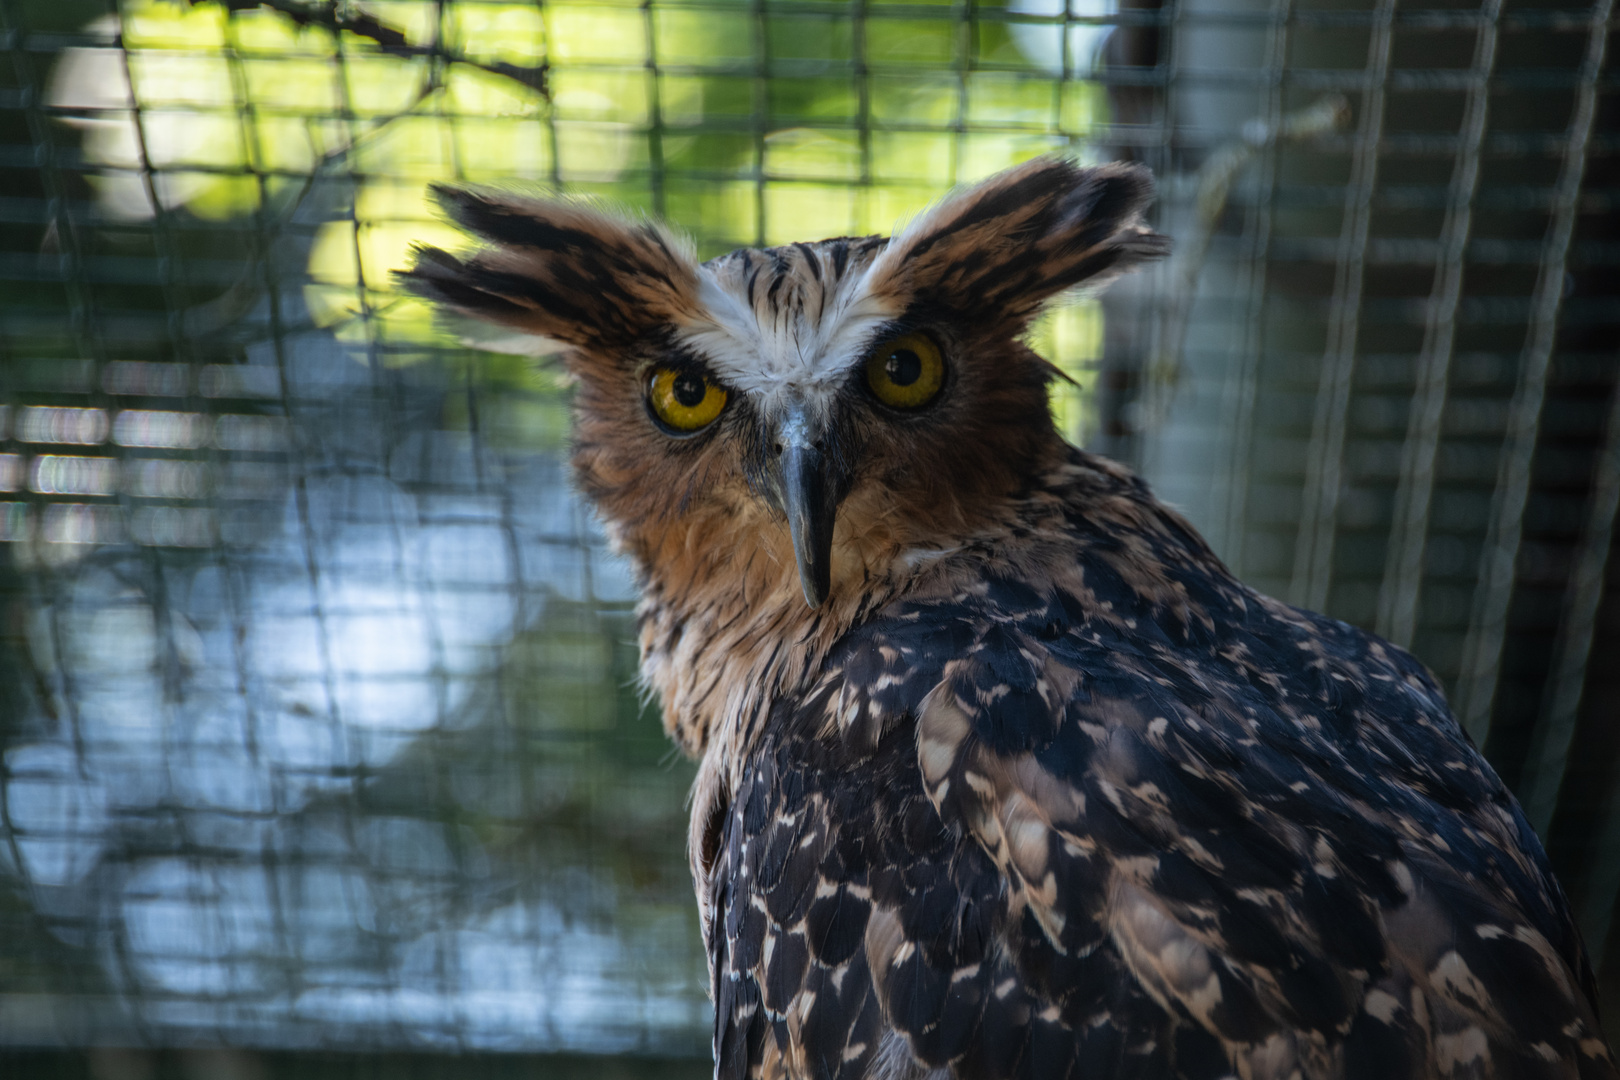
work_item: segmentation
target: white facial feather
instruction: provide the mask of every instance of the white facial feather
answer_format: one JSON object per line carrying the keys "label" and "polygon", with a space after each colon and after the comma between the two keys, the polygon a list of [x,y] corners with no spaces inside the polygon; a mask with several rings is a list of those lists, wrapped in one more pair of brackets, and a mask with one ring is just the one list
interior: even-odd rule
{"label": "white facial feather", "polygon": [[[870,294],[871,275],[867,267],[837,278],[823,253],[807,247],[792,249],[797,256],[786,268],[762,270],[747,258],[700,268],[700,299],[705,315],[678,329],[676,341],[706,361],[717,379],[731,389],[754,397],[767,416],[779,413],[790,402],[800,402],[818,411],[825,408],[852,368],[863,361],[878,329],[899,314],[888,302]],[[818,259],[819,275],[808,268],[807,258]],[[754,303],[749,304],[749,278],[754,278]],[[749,253],[749,259],[763,259],[759,253]]]}

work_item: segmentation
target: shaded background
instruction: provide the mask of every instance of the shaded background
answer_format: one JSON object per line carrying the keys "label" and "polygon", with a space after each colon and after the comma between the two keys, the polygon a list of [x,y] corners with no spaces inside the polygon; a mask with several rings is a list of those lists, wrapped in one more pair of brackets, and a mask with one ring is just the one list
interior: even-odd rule
{"label": "shaded background", "polygon": [[458,243],[422,200],[430,180],[504,181],[598,196],[672,219],[710,256],[737,246],[887,230],[949,188],[1045,151],[1146,161],[1162,179],[1155,223],[1179,242],[1172,261],[1043,319],[1033,342],[1074,378],[1053,400],[1074,441],[1134,463],[1255,586],[1373,629],[1414,650],[1447,684],[1460,718],[1525,804],[1568,888],[1609,987],[1620,981],[1609,925],[1620,887],[1620,612],[1608,584],[1620,482],[1620,252],[1612,5],[1265,0],[649,1],[642,3],[0,0],[0,1071],[87,1079],[705,1075],[709,1012],[681,824],[691,767],[671,752],[634,683],[633,584],[566,483],[566,390],[548,367],[466,349],[386,283],[412,240]]}

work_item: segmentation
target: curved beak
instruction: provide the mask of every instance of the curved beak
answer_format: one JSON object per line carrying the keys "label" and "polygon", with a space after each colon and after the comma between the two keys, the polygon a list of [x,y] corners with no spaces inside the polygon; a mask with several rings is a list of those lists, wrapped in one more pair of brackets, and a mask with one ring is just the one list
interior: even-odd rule
{"label": "curved beak", "polygon": [[779,442],[780,449],[771,477],[774,493],[787,518],[802,588],[807,603],[813,608],[821,606],[829,596],[831,550],[839,494],[828,476],[825,456],[810,437],[803,412],[794,409],[782,426]]}

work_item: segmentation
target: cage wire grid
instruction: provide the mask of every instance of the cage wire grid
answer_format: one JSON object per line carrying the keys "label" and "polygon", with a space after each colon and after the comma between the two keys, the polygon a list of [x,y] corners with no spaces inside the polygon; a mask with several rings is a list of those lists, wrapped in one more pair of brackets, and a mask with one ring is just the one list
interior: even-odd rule
{"label": "cage wire grid", "polygon": [[1161,179],[1155,224],[1179,244],[1169,263],[1054,313],[1032,339],[1075,380],[1054,402],[1075,440],[1136,464],[1256,587],[1364,625],[1415,651],[1447,683],[1460,719],[1523,801],[1573,899],[1607,986],[1620,978],[1608,929],[1620,884],[1620,626],[1610,585],[1620,480],[1620,417],[1612,4],[1101,0],[908,3],[818,0],[606,3],[0,0],[0,603],[0,1047],[165,1046],[704,1056],[705,977],[682,848],[686,764],[674,759],[634,684],[633,585],[565,480],[566,392],[549,369],[461,346],[385,283],[413,239],[455,243],[422,196],[429,181],[509,181],[599,197],[674,220],[708,256],[736,246],[886,230],[948,188],[1044,151],[1145,161]]}

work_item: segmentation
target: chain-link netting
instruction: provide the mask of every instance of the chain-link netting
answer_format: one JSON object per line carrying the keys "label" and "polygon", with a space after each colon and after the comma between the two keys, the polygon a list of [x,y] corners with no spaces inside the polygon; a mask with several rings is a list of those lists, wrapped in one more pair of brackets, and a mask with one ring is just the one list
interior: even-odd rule
{"label": "chain-link netting", "polygon": [[565,1053],[701,1060],[708,1040],[704,966],[683,848],[688,765],[671,752],[634,680],[633,586],[566,478],[567,390],[552,368],[459,345],[386,280],[414,240],[459,245],[423,196],[430,181],[512,182],[600,197],[673,220],[702,251],[889,229],[948,188],[1044,151],[1147,161],[1161,177],[1156,224],[1179,242],[1171,262],[1048,316],[1034,344],[1072,377],[1053,400],[1074,439],[1136,463],[1258,587],[1379,630],[1429,662],[1545,837],[1601,957],[1620,880],[1620,612],[1606,587],[1620,484],[1616,89],[1608,47],[1612,0],[1564,5],[1377,0],[648,1],[643,4],[402,0],[0,0],[0,963],[0,1063],[85,1077],[452,1074],[457,1053],[483,1052],[486,1074],[610,1075]]}

